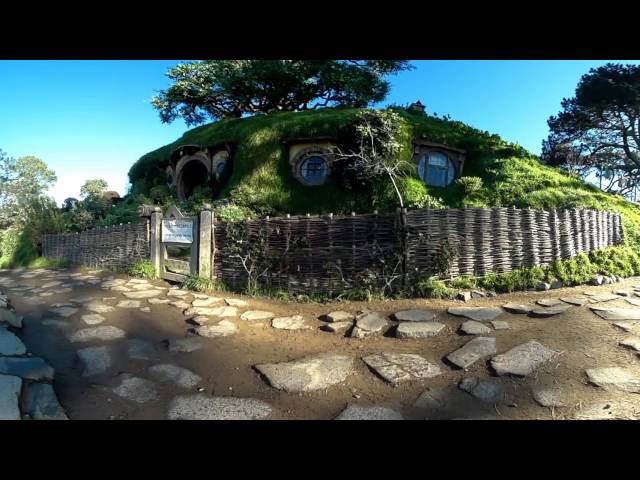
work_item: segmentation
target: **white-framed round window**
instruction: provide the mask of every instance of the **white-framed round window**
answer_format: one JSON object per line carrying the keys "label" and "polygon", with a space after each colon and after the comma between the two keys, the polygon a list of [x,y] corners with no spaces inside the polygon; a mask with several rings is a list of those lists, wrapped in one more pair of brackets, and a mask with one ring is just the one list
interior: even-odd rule
{"label": "white-framed round window", "polygon": [[418,165],[418,172],[419,176],[427,185],[439,187],[445,187],[452,183],[456,175],[456,169],[452,160],[446,154],[439,152],[429,152],[421,155]]}
{"label": "white-framed round window", "polygon": [[212,170],[214,174],[218,177],[220,177],[224,171],[227,165],[229,158],[229,153],[224,150],[216,152],[212,159]]}
{"label": "white-framed round window", "polygon": [[305,157],[298,163],[298,171],[299,177],[306,185],[320,185],[326,182],[328,175],[328,165],[325,156],[318,154],[311,154]]}

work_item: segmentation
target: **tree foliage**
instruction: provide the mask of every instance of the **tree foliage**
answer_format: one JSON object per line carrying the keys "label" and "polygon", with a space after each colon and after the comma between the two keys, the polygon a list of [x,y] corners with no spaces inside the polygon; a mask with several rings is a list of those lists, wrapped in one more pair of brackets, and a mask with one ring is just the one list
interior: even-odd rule
{"label": "tree foliage", "polygon": [[546,163],[555,166],[559,166],[586,176],[595,171],[597,175],[609,180],[604,186],[604,190],[625,194],[640,183],[640,66],[610,63],[597,69],[592,69],[581,78],[573,98],[562,100],[562,110],[558,115],[550,117],[548,124],[551,132],[547,140],[543,141],[543,158]]}
{"label": "tree foliage", "polygon": [[240,117],[244,114],[269,113],[281,111],[313,110],[318,108],[344,106],[365,107],[372,103],[382,101],[389,92],[390,86],[384,76],[412,68],[408,61],[388,60],[207,60],[180,64],[167,73],[173,84],[152,98],[152,105],[159,111],[162,121],[166,123],[182,117],[188,125],[197,125],[209,120]]}

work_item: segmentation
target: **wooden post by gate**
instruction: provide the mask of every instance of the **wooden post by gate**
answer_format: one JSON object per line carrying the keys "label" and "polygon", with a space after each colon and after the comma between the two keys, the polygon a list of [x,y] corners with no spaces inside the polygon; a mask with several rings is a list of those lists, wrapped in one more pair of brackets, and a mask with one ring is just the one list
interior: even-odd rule
{"label": "wooden post by gate", "polygon": [[199,226],[198,217],[187,217],[175,206],[171,206],[161,222],[160,235],[161,246],[159,250],[160,276],[164,279],[183,282],[191,275],[199,274],[198,266],[199,244]]}

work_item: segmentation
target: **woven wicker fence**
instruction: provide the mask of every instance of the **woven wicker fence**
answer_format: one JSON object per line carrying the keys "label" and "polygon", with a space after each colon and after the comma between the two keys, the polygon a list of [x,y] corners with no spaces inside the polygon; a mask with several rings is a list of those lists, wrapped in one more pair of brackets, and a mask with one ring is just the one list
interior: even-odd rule
{"label": "woven wicker fence", "polygon": [[140,259],[149,259],[150,253],[150,239],[148,218],[139,223],[118,225],[106,227],[100,227],[79,233],[69,234],[49,234],[44,236],[43,243],[43,254],[46,258],[58,260],[68,260],[74,263],[92,267],[105,268],[123,268]]}
{"label": "woven wicker fence", "polygon": [[233,287],[246,287],[249,274],[262,286],[297,293],[318,293],[331,294],[353,288],[381,288],[387,285],[393,290],[420,278],[438,273],[435,267],[445,248],[454,253],[449,275],[482,276],[491,272],[507,272],[519,268],[546,264],[581,253],[624,243],[620,214],[590,210],[524,210],[511,208],[463,209],[419,209],[393,215],[355,215],[347,217],[321,216],[303,216],[245,221],[241,239],[233,224],[214,221],[214,239],[213,258],[215,275]]}

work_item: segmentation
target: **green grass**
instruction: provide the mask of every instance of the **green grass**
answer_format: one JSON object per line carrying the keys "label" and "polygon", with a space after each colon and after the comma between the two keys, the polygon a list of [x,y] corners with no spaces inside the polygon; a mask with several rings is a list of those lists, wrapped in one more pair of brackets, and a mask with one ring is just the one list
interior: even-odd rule
{"label": "green grass", "polygon": [[158,278],[158,276],[154,265],[151,261],[147,260],[139,260],[128,266],[127,273],[132,276],[143,278],[151,280]]}
{"label": "green grass", "polygon": [[185,281],[182,286],[184,288],[188,290],[199,292],[216,291],[229,291],[228,287],[221,281],[217,279],[213,279],[202,276],[196,275],[190,275]]}

